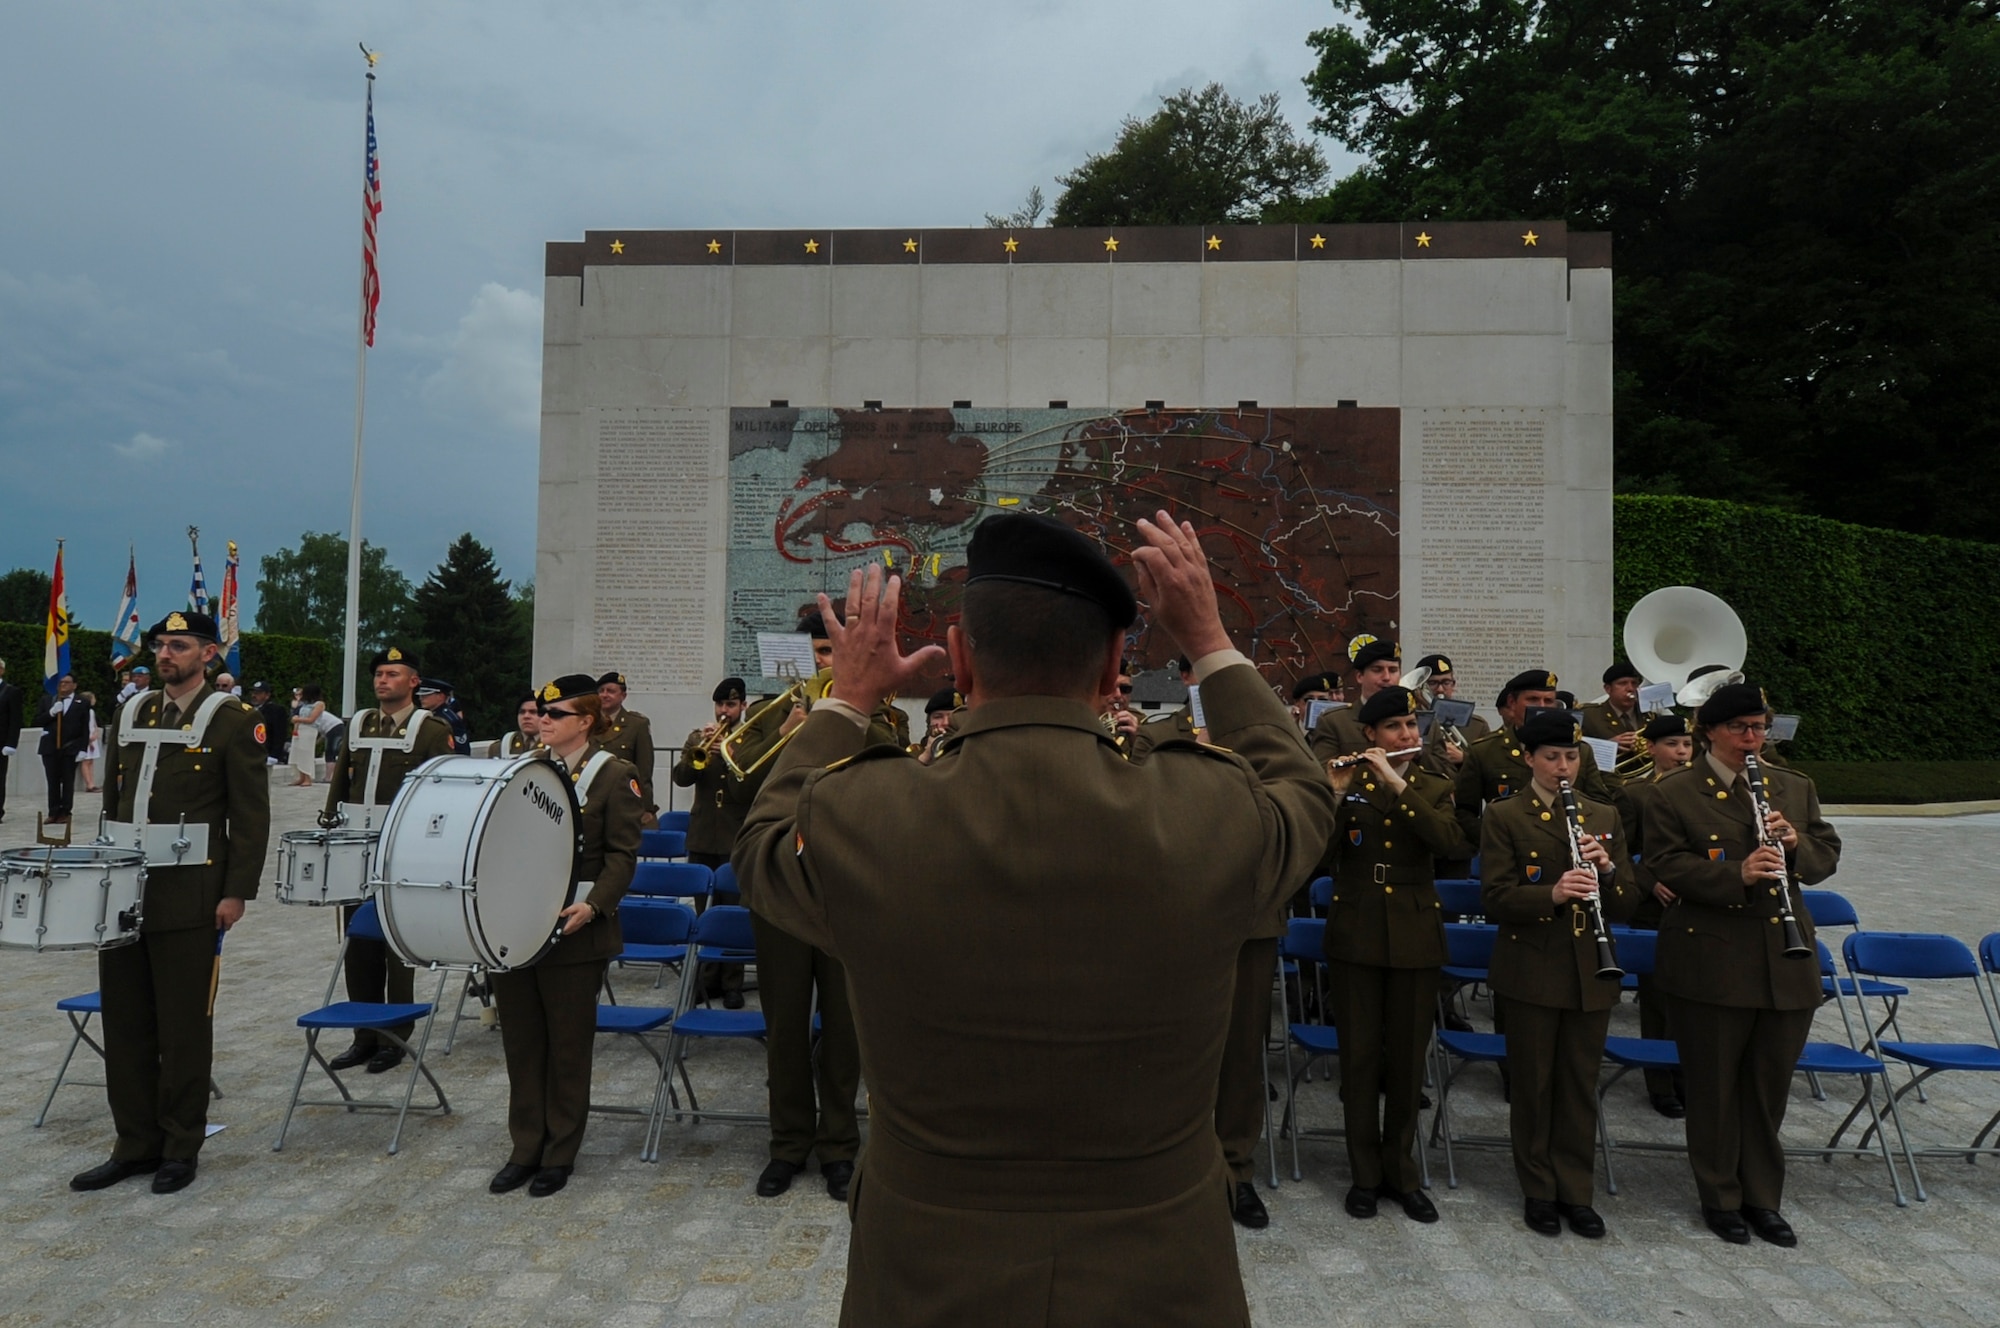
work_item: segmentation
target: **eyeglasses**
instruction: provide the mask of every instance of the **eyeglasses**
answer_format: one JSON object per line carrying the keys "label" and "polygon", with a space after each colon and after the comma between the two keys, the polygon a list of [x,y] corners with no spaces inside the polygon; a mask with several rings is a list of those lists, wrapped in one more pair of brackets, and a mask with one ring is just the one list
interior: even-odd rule
{"label": "eyeglasses", "polygon": [[1725,722],[1724,728],[1732,735],[1739,736],[1754,734],[1761,736],[1769,733],[1771,727],[1769,723],[1751,723],[1739,720]]}
{"label": "eyeglasses", "polygon": [[580,717],[581,713],[575,710],[542,708],[539,713],[544,718],[567,718]]}
{"label": "eyeglasses", "polygon": [[1134,685],[1130,683],[1118,683],[1115,689],[1122,694],[1131,694],[1134,690]]}

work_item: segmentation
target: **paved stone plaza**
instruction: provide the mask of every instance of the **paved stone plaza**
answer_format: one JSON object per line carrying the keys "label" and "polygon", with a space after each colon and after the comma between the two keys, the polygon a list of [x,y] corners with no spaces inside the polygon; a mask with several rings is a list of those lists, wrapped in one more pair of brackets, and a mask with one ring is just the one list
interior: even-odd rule
{"label": "paved stone plaza", "polygon": [[[292,1019],[319,1002],[336,948],[330,914],[256,903],[226,951],[217,1023],[218,1124],[194,1186],[177,1196],[153,1196],[141,1180],[92,1195],[69,1192],[66,1178],[108,1156],[111,1126],[100,1088],[64,1089],[42,1130],[31,1127],[70,1035],[53,1002],[97,985],[89,955],[0,952],[0,1143],[0,1324],[459,1324],[593,1323],[625,1328],[684,1322],[803,1325],[834,1322],[843,1285],[847,1220],[812,1173],[776,1202],[753,1196],[766,1142],[758,1127],[669,1124],[659,1164],[638,1162],[639,1121],[594,1120],[572,1185],[553,1199],[488,1195],[485,1182],[505,1158],[505,1074],[497,1035],[466,1022],[455,1053],[436,1062],[455,1114],[411,1121],[399,1157],[387,1157],[388,1118],[302,1110],[282,1154],[270,1150],[303,1046]],[[1785,1209],[1803,1240],[1799,1250],[1725,1246],[1702,1227],[1683,1158],[1620,1154],[1621,1195],[1599,1198],[1611,1235],[1600,1243],[1528,1233],[1505,1153],[1461,1153],[1461,1188],[1444,1187],[1441,1155],[1431,1155],[1442,1222],[1424,1228],[1393,1214],[1357,1223],[1340,1211],[1346,1164],[1338,1143],[1307,1143],[1303,1182],[1268,1195],[1274,1225],[1238,1241],[1258,1325],[1666,1323],[1992,1324],[2000,1310],[2000,1161],[1927,1163],[1928,1202],[1895,1208],[1880,1159],[1795,1160]],[[1839,823],[1848,848],[1837,885],[1875,928],[1948,931],[1970,941],[2000,925],[1991,882],[2000,852],[2000,814],[1943,820],[1851,819]],[[2000,1103],[2000,1084],[1948,1078],[1905,1113],[1916,1144],[1964,1141]],[[707,1105],[761,1107],[761,1053],[753,1044],[702,1051],[690,1069]],[[1985,1037],[1970,991],[1914,1001],[1904,1032],[1914,1037]],[[649,1091],[651,1062],[628,1042],[602,1040],[595,1097],[630,1102]],[[1501,1134],[1505,1119],[1491,1070],[1472,1070],[1457,1099],[1463,1133]],[[1613,1129],[1626,1138],[1670,1138],[1634,1079],[1611,1093]],[[1799,1083],[1787,1134],[1799,1143],[1823,1138],[1845,1107],[1815,1102]],[[280,827],[307,826],[323,791],[274,789]],[[1303,1090],[1307,1126],[1338,1123],[1330,1086],[1320,1077]],[[0,843],[30,838],[34,805],[14,801]],[[1637,1032],[1629,1003],[1614,1016],[1614,1032]],[[79,798],[79,825],[95,824],[96,798]],[[644,980],[627,977],[620,996],[643,1002]],[[1841,1036],[1829,1011],[1817,1035]]]}

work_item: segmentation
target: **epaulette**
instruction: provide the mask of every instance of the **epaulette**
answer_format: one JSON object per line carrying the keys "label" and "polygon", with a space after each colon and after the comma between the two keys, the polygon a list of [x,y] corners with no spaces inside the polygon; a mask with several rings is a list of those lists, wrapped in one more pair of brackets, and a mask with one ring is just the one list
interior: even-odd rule
{"label": "epaulette", "polygon": [[858,762],[893,758],[914,759],[906,750],[893,744],[878,743],[868,746],[859,752],[827,765],[824,770],[829,773],[843,769]]}

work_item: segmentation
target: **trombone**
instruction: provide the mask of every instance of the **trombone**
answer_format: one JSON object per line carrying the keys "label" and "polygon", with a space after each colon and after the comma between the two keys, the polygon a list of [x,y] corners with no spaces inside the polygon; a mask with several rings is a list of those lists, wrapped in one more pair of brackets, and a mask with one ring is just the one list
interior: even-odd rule
{"label": "trombone", "polygon": [[[794,706],[802,703],[808,706],[825,696],[831,685],[831,670],[821,670],[808,679],[798,679],[794,673],[791,682],[774,698],[761,704],[716,745],[730,775],[739,780],[747,780],[765,767],[786,745],[797,730],[785,733],[778,732]],[[757,753],[746,761],[744,754],[746,748]]]}

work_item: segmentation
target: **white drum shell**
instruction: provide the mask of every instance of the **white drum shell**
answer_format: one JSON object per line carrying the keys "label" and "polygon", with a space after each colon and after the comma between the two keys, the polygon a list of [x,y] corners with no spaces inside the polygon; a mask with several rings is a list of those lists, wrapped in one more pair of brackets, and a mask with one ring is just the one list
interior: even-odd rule
{"label": "white drum shell", "polygon": [[292,831],[281,836],[275,892],[280,903],[319,906],[362,902],[368,895],[372,865],[379,838],[378,832],[349,830]]}
{"label": "white drum shell", "polygon": [[373,883],[384,931],[392,948],[412,965],[506,971],[530,966],[549,949],[561,909],[570,902],[576,879],[576,799],[566,771],[539,755],[502,759],[449,755],[433,758],[406,777],[383,824]]}
{"label": "white drum shell", "polygon": [[41,951],[109,948],[138,940],[146,872],[140,851],[99,846],[73,846],[53,849],[24,848],[0,853],[0,945]]}

